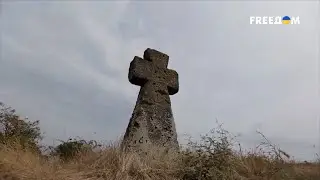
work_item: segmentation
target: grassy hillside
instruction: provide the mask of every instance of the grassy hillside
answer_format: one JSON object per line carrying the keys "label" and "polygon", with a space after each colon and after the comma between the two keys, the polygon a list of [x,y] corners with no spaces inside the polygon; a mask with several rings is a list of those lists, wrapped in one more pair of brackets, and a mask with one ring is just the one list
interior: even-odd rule
{"label": "grassy hillside", "polygon": [[190,141],[187,148],[183,149],[178,153],[164,153],[158,148],[150,149],[150,153],[146,157],[142,158],[133,153],[125,153],[120,151],[119,147],[116,143],[112,145],[98,145],[93,141],[88,141],[73,139],[63,142],[59,146],[49,148],[49,154],[44,155],[38,143],[41,139],[37,122],[30,122],[17,116],[15,112],[1,104],[0,119],[0,126],[3,127],[0,133],[0,180],[81,180],[197,180],[299,180],[316,180],[320,179],[320,162],[307,163],[309,162],[299,163],[292,160],[288,154],[271,144],[266,137],[261,134],[264,140],[257,148],[251,151],[246,151],[242,149],[239,151],[235,151],[231,148],[235,145],[232,136],[220,126],[212,130],[210,134],[203,136],[201,141],[197,142]]}

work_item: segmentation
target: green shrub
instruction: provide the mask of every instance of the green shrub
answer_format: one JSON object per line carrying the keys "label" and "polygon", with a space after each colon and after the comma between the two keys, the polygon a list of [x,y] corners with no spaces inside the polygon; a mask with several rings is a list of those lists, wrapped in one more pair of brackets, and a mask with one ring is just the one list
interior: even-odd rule
{"label": "green shrub", "polygon": [[53,148],[52,155],[60,156],[59,157],[60,159],[65,161],[68,160],[74,159],[74,158],[83,153],[86,153],[91,152],[98,146],[99,146],[96,141],[92,140],[91,141],[81,140],[75,138],[73,139],[71,138],[67,141],[61,141],[62,143],[56,147]]}
{"label": "green shrub", "polygon": [[0,144],[8,144],[12,145],[17,144],[21,146],[25,149],[26,148],[30,148],[36,150],[37,152],[41,152],[39,148],[38,143],[42,138],[39,126],[39,121],[28,121],[28,117],[23,119],[18,115],[17,116],[15,109],[13,109],[0,102]]}

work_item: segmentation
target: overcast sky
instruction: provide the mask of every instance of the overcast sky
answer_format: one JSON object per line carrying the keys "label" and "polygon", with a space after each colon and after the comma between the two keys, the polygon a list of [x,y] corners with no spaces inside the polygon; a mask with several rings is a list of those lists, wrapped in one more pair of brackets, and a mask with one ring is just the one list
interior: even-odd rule
{"label": "overcast sky", "polygon": [[[79,136],[87,139],[108,140],[115,140],[125,132],[140,88],[129,83],[127,75],[130,61],[137,55],[142,56],[145,49],[150,47],[170,55],[169,68],[174,69],[179,73],[180,91],[171,98],[174,115],[180,142],[184,143],[182,134],[187,133],[195,137],[216,127],[216,119],[225,124],[224,128],[235,134],[241,134],[240,140],[248,149],[261,140],[255,131],[260,130],[275,143],[298,159],[312,159],[319,150],[319,101],[319,21],[319,3],[313,1],[301,3],[293,1],[281,2],[226,1],[198,2],[194,1],[182,2],[177,1],[155,2],[124,2],[98,1],[89,3],[78,1],[43,3],[30,1],[26,3],[19,2],[3,3],[0,11],[1,35],[0,83],[0,100],[18,110],[20,114],[34,120],[39,119],[46,137],[44,141],[51,145],[57,139]],[[249,16],[300,16],[301,25],[249,25]]]}

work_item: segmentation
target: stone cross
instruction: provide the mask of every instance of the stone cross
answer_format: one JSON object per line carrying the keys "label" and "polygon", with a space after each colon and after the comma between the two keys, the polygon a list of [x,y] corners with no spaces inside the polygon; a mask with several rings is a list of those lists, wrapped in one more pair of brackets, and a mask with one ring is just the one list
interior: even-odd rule
{"label": "stone cross", "polygon": [[179,147],[177,139],[177,135],[171,107],[171,103],[169,95],[173,95],[177,93],[179,89],[178,74],[175,70],[167,69],[169,58],[169,56],[153,49],[147,48],[144,53],[143,58],[135,56],[130,65],[128,77],[130,82],[135,85],[141,86],[136,104],[122,143],[122,148],[140,152],[147,153],[150,146],[158,146],[171,149],[178,149]]}

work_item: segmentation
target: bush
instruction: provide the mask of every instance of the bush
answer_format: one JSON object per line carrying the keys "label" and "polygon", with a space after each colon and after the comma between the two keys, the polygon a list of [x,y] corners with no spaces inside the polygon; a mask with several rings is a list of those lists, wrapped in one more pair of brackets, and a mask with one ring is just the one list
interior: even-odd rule
{"label": "bush", "polygon": [[186,180],[193,179],[210,180],[214,180],[235,179],[233,176],[233,171],[235,164],[234,153],[232,152],[233,138],[230,134],[219,125],[217,128],[211,130],[209,134],[202,136],[200,142],[192,142],[190,139],[188,143],[188,148],[182,152],[182,158],[183,170],[182,174],[184,174],[182,178]]}
{"label": "bush", "polygon": [[64,161],[70,160],[75,158],[79,156],[81,154],[91,152],[97,147],[99,146],[96,141],[92,140],[91,141],[81,140],[74,138],[75,139],[70,138],[68,141],[61,141],[62,143],[56,147],[54,147],[52,152],[51,154],[55,156],[59,156],[60,159]]}
{"label": "bush", "polygon": [[27,118],[21,119],[16,113],[15,109],[13,109],[0,102],[0,144],[9,144],[13,145],[16,143],[24,148],[30,148],[35,150],[39,152],[39,148],[38,143],[42,138],[39,126],[39,121],[33,121],[35,122],[28,121],[28,119]]}
{"label": "bush", "polygon": [[[259,146],[252,152],[243,152],[240,144],[236,142],[236,137],[227,131],[223,129],[221,124],[216,128],[212,129],[209,134],[202,136],[200,142],[196,142],[189,140],[188,148],[181,153],[181,161],[180,165],[182,165],[180,174],[182,179],[187,180],[191,179],[212,180],[222,180],[250,178],[257,179],[261,178],[270,179],[288,179],[292,178],[287,172],[293,169],[288,162],[290,157],[287,153],[278,148],[274,145],[261,133],[258,133],[262,136],[263,140]],[[233,150],[236,144],[240,145],[240,151]]]}

